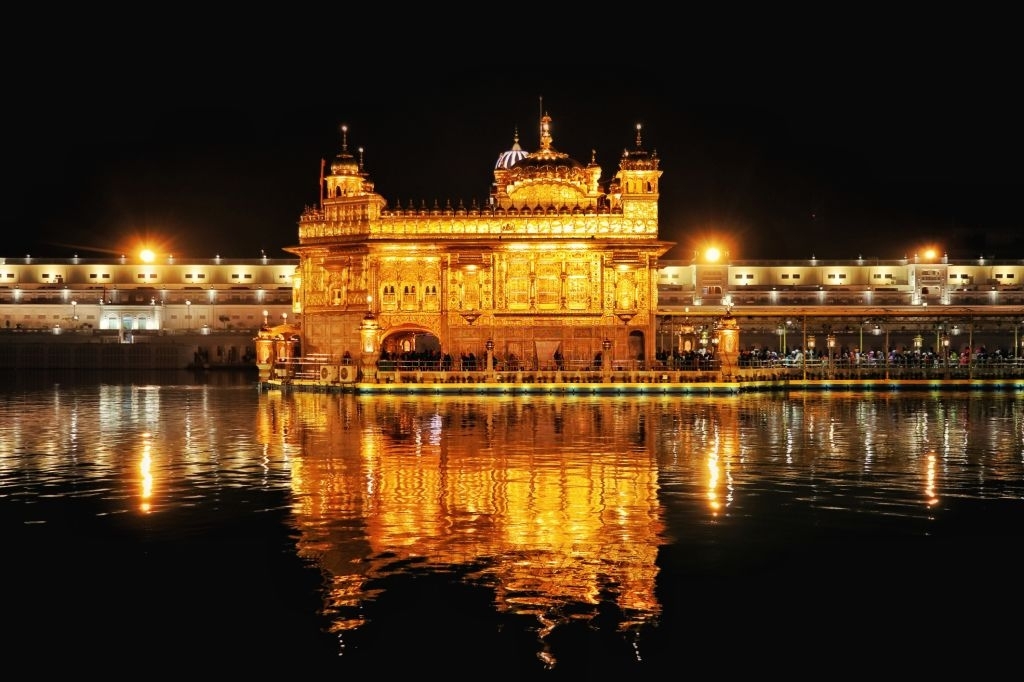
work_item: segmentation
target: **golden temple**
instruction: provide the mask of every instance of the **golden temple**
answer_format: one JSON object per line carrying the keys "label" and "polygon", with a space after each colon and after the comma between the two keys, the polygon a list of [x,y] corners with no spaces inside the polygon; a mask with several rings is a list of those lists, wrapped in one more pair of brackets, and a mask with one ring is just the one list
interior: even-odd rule
{"label": "golden temple", "polygon": [[560,362],[588,362],[604,351],[622,359],[653,358],[658,287],[658,261],[674,244],[659,239],[658,209],[660,169],[657,154],[645,149],[638,124],[632,148],[623,150],[615,175],[605,181],[594,153],[586,165],[555,149],[552,118],[545,114],[540,117],[538,146],[534,152],[523,151],[516,133],[512,148],[500,154],[493,168],[494,179],[486,205],[393,206],[376,190],[360,159],[348,151],[348,128],[343,125],[341,150],[329,164],[322,163],[320,204],[306,209],[299,220],[299,244],[284,249],[300,258],[293,284],[293,312],[301,317],[301,350],[304,355],[338,357],[357,351],[362,367],[374,366],[380,359],[416,351],[457,358],[492,356],[540,368]]}

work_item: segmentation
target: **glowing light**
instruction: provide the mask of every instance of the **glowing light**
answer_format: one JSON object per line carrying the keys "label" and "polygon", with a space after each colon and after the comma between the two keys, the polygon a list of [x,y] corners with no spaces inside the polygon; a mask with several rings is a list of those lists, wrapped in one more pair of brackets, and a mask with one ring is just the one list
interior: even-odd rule
{"label": "glowing light", "polygon": [[721,257],[721,253],[719,249],[715,247],[709,247],[705,252],[705,260],[712,262],[717,262]]}
{"label": "glowing light", "polygon": [[140,258],[143,262],[147,263],[151,263],[155,261],[156,257],[155,253],[149,249],[143,249],[140,253]]}

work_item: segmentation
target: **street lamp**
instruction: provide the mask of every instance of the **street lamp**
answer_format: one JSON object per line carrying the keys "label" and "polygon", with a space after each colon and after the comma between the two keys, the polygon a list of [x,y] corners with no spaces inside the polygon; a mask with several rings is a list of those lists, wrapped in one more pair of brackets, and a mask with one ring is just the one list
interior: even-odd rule
{"label": "street lamp", "polygon": [[269,311],[265,308],[262,312],[264,320],[263,324],[264,324],[265,328],[268,324],[268,321]]}
{"label": "street lamp", "polygon": [[495,345],[492,338],[488,338],[485,343],[486,354],[487,356],[486,361],[488,376],[493,370],[493,353]]}
{"label": "street lamp", "polygon": [[77,301],[71,301],[71,302],[73,313],[73,320],[76,321],[79,319],[77,312]]}
{"label": "street lamp", "polygon": [[287,322],[288,314],[286,313],[282,313],[282,318],[283,322],[286,326]]}
{"label": "street lamp", "polygon": [[191,316],[190,312],[191,308],[191,304],[192,304],[190,300],[186,300],[186,318],[187,330],[190,331],[191,327]]}

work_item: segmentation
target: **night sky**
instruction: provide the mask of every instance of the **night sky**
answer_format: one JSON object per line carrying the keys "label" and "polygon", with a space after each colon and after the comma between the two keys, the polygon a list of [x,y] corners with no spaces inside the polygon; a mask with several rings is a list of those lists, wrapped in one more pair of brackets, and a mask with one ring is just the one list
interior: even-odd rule
{"label": "night sky", "polygon": [[553,147],[586,164],[593,150],[607,180],[616,172],[623,148],[632,148],[639,122],[645,147],[661,158],[660,237],[679,244],[667,257],[684,259],[708,239],[724,237],[733,259],[900,258],[934,242],[952,258],[1024,258],[1021,212],[1024,140],[1015,66],[993,51],[967,59],[957,54],[868,62],[858,55],[839,61],[752,59],[636,70],[634,66],[457,69],[447,66],[395,72],[370,67],[364,72],[300,76],[283,68],[270,77],[221,80],[231,65],[205,70],[203,76],[166,78],[170,65],[141,84],[120,72],[109,78],[73,81],[59,89],[15,82],[19,105],[4,110],[7,172],[0,199],[3,240],[0,257],[104,257],[131,249],[136,239],[151,240],[168,253],[198,257],[286,256],[281,249],[297,243],[297,221],[304,207],[317,204],[320,163],[341,151],[340,124],[349,125],[349,152],[364,148],[365,169],[390,206],[486,201],[496,157],[511,146],[516,130],[526,151],[537,150],[540,107],[552,116]]}

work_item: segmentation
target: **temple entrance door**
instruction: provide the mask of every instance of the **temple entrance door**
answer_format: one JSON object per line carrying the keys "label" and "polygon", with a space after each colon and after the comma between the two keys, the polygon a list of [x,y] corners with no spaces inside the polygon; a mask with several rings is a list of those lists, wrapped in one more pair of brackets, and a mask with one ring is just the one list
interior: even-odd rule
{"label": "temple entrance door", "polygon": [[646,367],[645,347],[644,345],[645,337],[643,332],[638,330],[634,330],[630,332],[628,339],[628,356],[631,366],[641,369]]}

